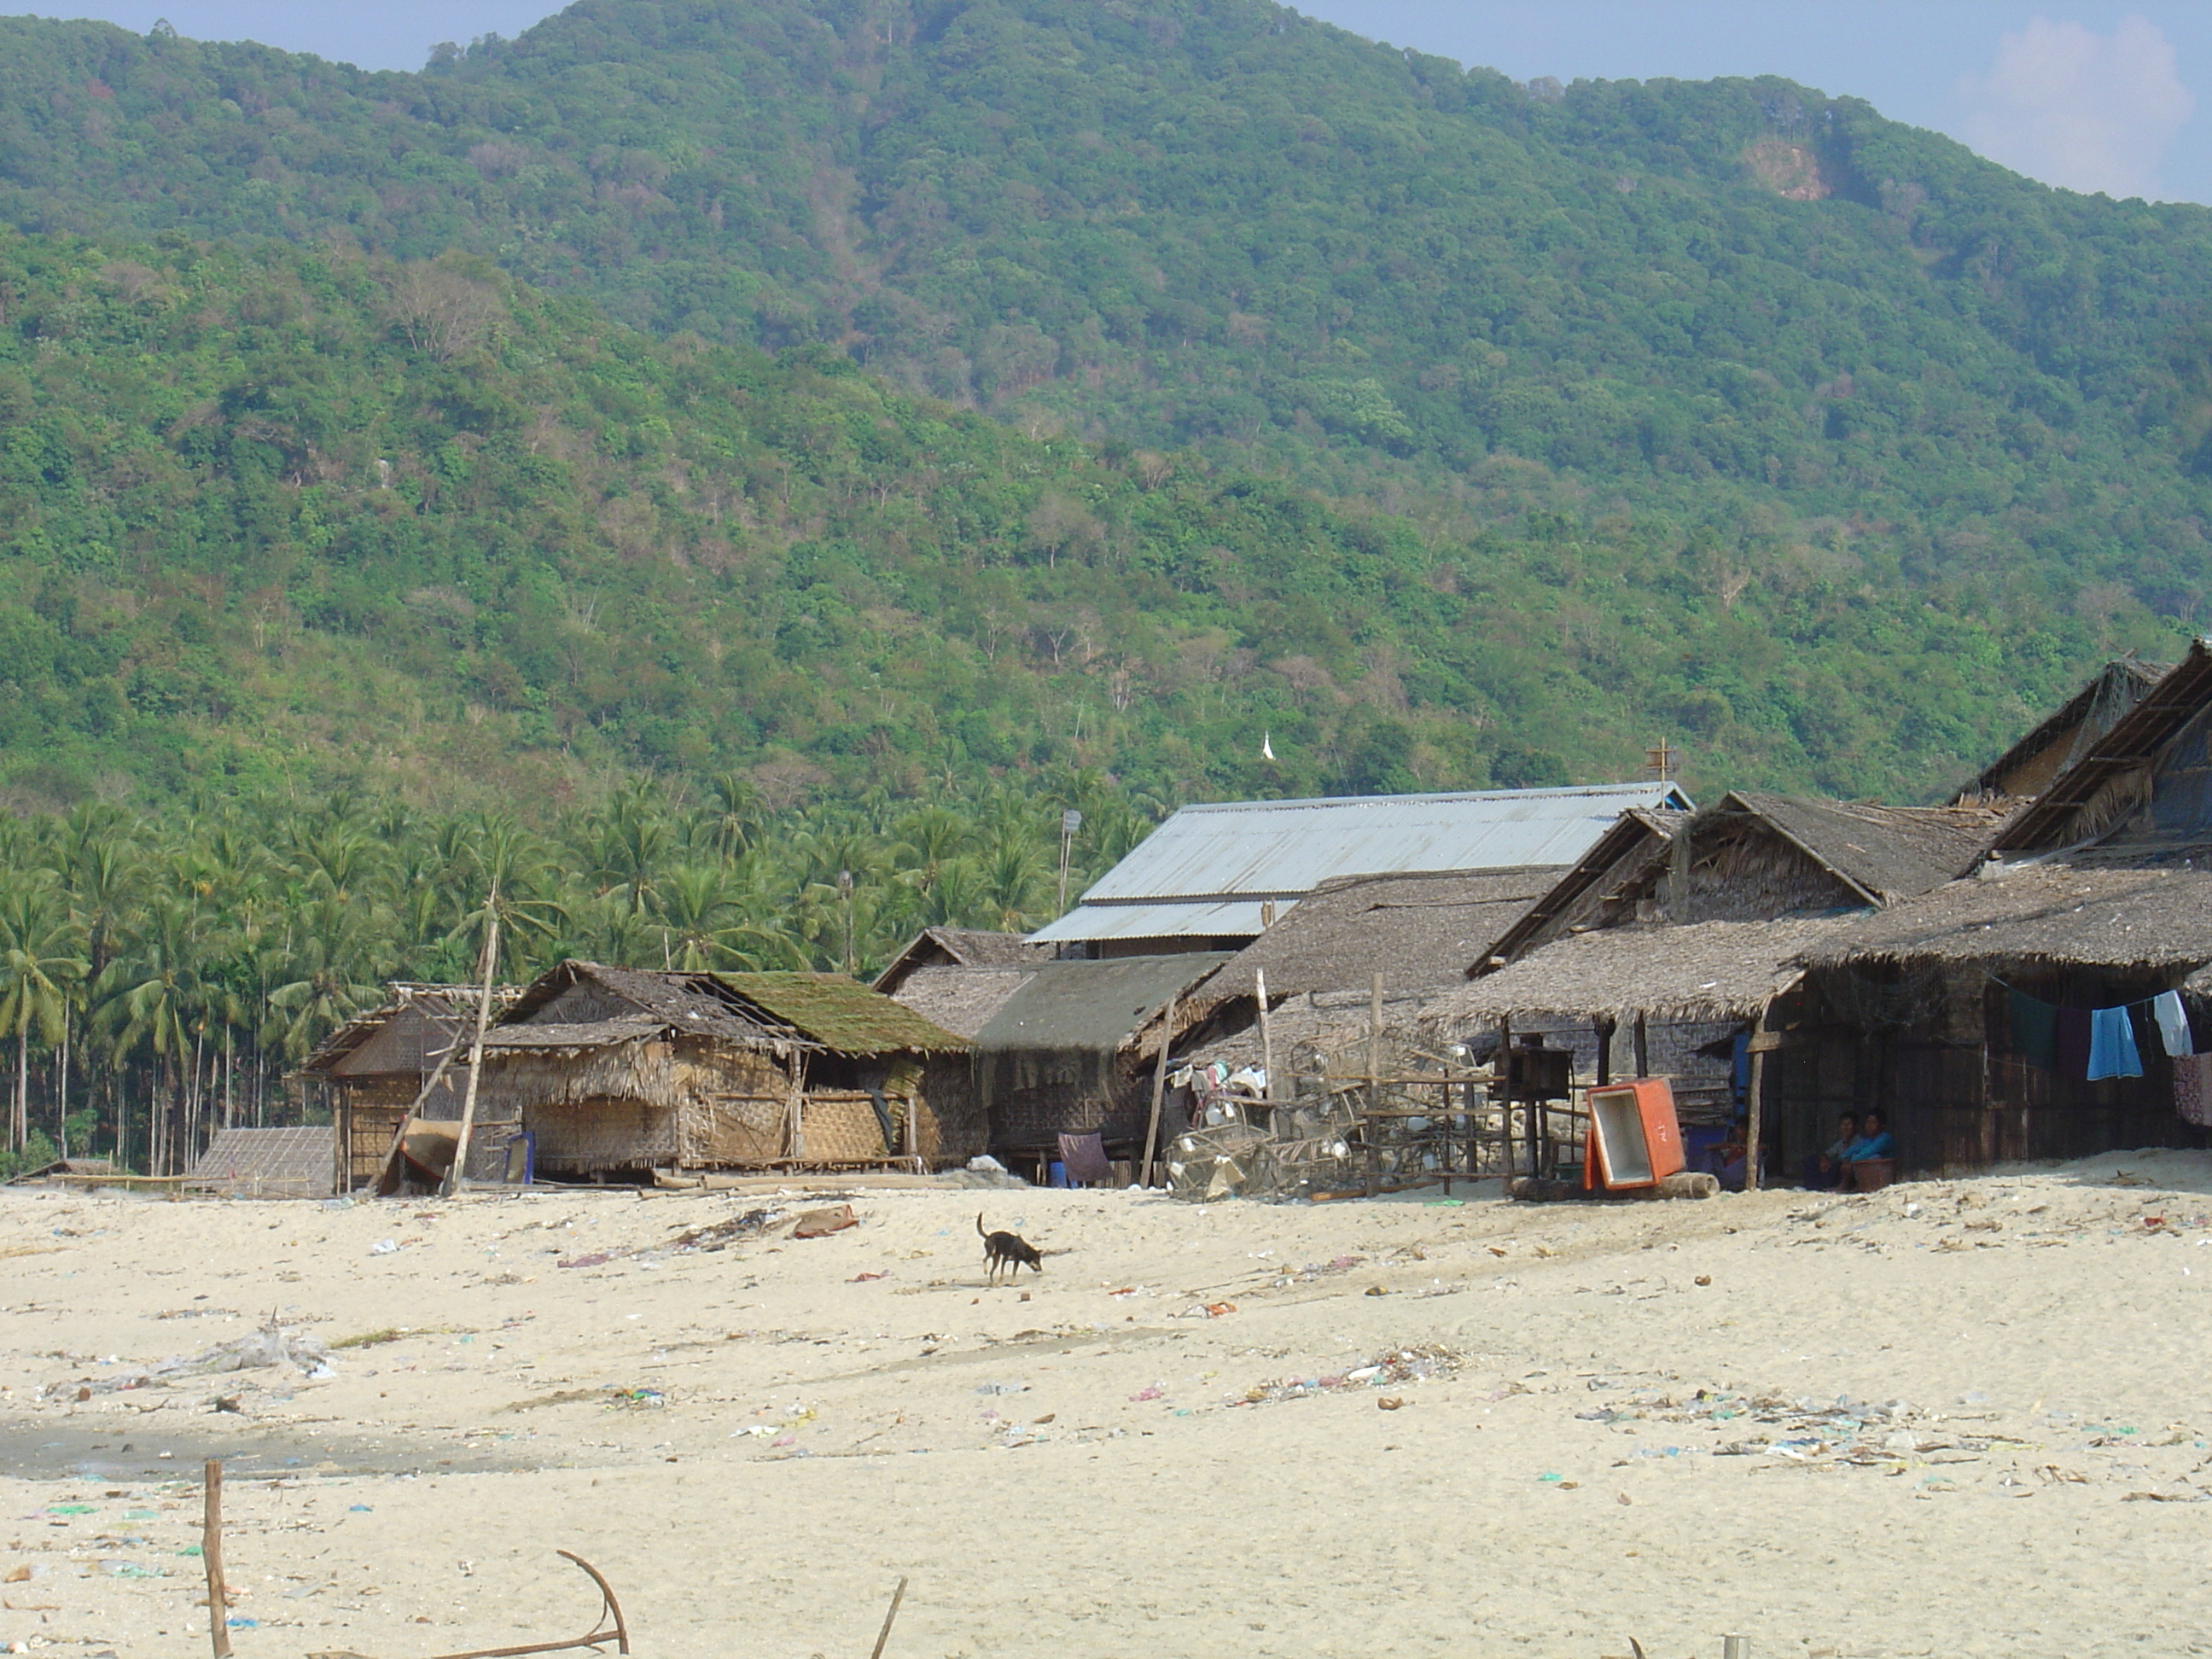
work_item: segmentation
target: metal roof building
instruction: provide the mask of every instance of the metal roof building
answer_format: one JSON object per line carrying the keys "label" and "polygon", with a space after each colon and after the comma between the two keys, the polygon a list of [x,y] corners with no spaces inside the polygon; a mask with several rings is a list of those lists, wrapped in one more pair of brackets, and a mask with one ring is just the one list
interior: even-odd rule
{"label": "metal roof building", "polygon": [[1480,871],[1573,864],[1630,808],[1688,810],[1691,803],[1672,782],[1648,782],[1472,793],[1204,805],[1182,807],[1089,890],[1070,913],[1030,936],[1034,943],[1084,945],[1097,956],[1241,947],[1324,881],[1351,875]]}

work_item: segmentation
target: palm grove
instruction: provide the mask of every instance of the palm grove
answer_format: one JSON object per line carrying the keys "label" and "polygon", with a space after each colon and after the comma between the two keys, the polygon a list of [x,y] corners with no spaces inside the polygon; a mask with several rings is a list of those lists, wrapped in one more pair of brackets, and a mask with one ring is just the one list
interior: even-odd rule
{"label": "palm grove", "polygon": [[[489,920],[500,920],[501,975],[523,978],[566,956],[685,969],[805,968],[867,973],[920,927],[949,924],[1027,929],[1052,915],[1060,896],[1059,823],[1028,792],[1002,791],[962,810],[869,792],[852,802],[777,813],[746,777],[723,774],[688,798],[638,781],[538,832],[495,811],[443,816],[344,795],[303,809],[267,800],[191,802],[150,821],[95,802],[58,816],[0,820],[0,1018],[12,1049],[8,1168],[46,1162],[60,1151],[120,1156],[157,1172],[177,1169],[216,1127],[289,1117],[283,1074],[339,1022],[379,998],[385,981],[463,981],[480,975]],[[1120,855],[1148,825],[1122,793],[1079,774],[1059,779],[1060,797],[1089,802],[1071,879]]]}

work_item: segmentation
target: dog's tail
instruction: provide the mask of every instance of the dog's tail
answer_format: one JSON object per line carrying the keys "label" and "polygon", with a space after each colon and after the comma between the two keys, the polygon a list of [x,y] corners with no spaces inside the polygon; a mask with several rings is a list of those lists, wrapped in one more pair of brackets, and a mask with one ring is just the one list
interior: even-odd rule
{"label": "dog's tail", "polygon": [[988,1235],[983,1225],[983,1213],[979,1212],[976,1221],[976,1229],[980,1236],[988,1238]]}

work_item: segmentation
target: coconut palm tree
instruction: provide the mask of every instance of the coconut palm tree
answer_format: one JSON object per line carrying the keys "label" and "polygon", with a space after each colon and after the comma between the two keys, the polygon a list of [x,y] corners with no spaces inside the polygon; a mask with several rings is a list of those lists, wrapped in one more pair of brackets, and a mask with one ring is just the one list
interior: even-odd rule
{"label": "coconut palm tree", "polygon": [[16,1067],[9,1133],[9,1150],[20,1153],[28,1139],[28,1057],[33,1034],[50,1045],[62,1041],[72,994],[86,971],[80,933],[49,878],[21,875],[0,890],[0,1024],[15,1037]]}

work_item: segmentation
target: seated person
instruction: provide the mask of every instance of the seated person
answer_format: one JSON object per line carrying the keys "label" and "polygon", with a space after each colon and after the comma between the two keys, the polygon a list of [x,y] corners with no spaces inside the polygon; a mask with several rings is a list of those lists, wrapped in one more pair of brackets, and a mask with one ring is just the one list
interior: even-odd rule
{"label": "seated person", "polygon": [[1846,1111],[1839,1116],[1837,1138],[1825,1151],[1808,1159],[1802,1185],[1813,1190],[1833,1190],[1842,1186],[1844,1178],[1844,1167],[1850,1147],[1859,1139],[1859,1119],[1856,1114]]}
{"label": "seated person", "polygon": [[1859,1137],[1844,1152],[1842,1161],[1845,1166],[1864,1162],[1893,1160],[1896,1155],[1895,1137],[1887,1130],[1885,1115],[1880,1109],[1870,1109],[1862,1116]]}

